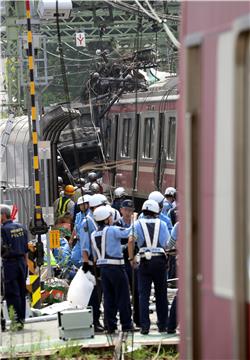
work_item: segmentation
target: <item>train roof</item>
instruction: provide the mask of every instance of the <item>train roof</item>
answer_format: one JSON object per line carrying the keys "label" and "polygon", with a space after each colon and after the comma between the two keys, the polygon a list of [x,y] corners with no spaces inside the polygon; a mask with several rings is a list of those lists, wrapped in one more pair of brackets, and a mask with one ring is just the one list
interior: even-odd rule
{"label": "train roof", "polygon": [[[166,80],[159,81],[149,86],[147,91],[138,92],[137,97],[137,102],[139,103],[144,102],[146,98],[148,102],[153,101],[151,102],[158,101],[175,101],[179,98],[178,87],[178,76],[172,76],[165,79]],[[127,93],[122,95],[113,106],[121,104],[134,103],[136,100],[135,92],[130,92],[132,93]]]}

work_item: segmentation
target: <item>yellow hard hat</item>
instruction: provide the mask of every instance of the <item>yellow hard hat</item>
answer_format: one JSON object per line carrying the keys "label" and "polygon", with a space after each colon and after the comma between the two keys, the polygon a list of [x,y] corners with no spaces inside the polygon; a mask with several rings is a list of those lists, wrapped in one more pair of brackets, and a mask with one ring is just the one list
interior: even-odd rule
{"label": "yellow hard hat", "polygon": [[75,190],[74,186],[70,185],[66,185],[64,190],[64,194],[67,195],[73,195],[75,194]]}

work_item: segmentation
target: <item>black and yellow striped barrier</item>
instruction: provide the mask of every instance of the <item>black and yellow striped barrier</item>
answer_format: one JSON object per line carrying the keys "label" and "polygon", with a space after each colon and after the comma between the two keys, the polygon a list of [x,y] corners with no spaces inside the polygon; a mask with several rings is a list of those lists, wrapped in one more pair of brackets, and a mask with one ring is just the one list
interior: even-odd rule
{"label": "black and yellow striped barrier", "polygon": [[39,275],[29,275],[29,285],[27,285],[27,288],[28,290],[31,294],[31,306],[34,308],[40,308],[41,306],[41,292],[40,279]]}
{"label": "black and yellow striped barrier", "polygon": [[[40,191],[39,170],[38,147],[37,121],[37,116],[35,100],[35,90],[34,67],[33,51],[32,40],[31,22],[30,13],[30,0],[26,0],[26,13],[28,33],[27,32],[28,50],[28,61],[29,75],[30,81],[29,86],[31,102],[31,108],[32,130],[33,156],[34,181],[35,199],[35,208],[41,210],[41,196]],[[36,211],[36,219],[39,220],[41,219],[41,211]]]}
{"label": "black and yellow striped barrier", "polygon": [[[35,100],[35,90],[34,67],[33,51],[32,38],[31,23],[30,4],[30,0],[25,0],[26,7],[27,31],[28,53],[28,62],[29,76],[30,80],[29,87],[31,103],[32,134],[33,152],[34,185],[35,197],[35,206],[34,217],[36,222],[42,221],[41,196],[40,192],[39,169],[38,146],[37,119],[37,114]],[[31,256],[29,263],[29,272],[34,275],[30,275],[30,285],[27,286],[30,290],[32,299],[32,306],[39,308],[41,305],[41,300],[40,277],[34,274],[35,270],[34,268],[35,264]],[[38,246],[36,248],[37,262],[39,266],[39,258],[37,249],[42,247]],[[41,243],[41,235],[38,235],[38,243]]]}

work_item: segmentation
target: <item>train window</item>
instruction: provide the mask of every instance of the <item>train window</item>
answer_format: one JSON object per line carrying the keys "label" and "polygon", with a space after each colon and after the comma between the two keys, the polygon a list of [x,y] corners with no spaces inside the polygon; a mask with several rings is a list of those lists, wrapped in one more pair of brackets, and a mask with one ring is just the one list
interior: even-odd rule
{"label": "train window", "polygon": [[176,134],[176,117],[172,116],[171,115],[168,119],[168,130],[167,149],[167,160],[174,161],[175,159],[175,152]]}
{"label": "train window", "polygon": [[155,119],[152,117],[148,118],[145,118],[144,121],[144,131],[143,150],[142,157],[148,159],[152,159],[153,157],[154,146],[155,130]]}
{"label": "train window", "polygon": [[129,157],[130,155],[130,141],[131,123],[131,118],[125,118],[123,119],[122,128],[122,138],[121,153],[121,157]]}

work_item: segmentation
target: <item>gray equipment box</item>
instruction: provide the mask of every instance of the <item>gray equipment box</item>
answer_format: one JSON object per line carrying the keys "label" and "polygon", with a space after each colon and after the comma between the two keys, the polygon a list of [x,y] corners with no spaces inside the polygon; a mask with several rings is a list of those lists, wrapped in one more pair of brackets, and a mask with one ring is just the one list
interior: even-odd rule
{"label": "gray equipment box", "polygon": [[85,309],[77,310],[65,310],[58,313],[59,338],[63,340],[76,339],[93,338],[94,336],[93,316],[92,311],[92,307],[88,307]]}

